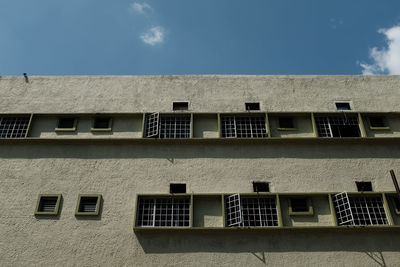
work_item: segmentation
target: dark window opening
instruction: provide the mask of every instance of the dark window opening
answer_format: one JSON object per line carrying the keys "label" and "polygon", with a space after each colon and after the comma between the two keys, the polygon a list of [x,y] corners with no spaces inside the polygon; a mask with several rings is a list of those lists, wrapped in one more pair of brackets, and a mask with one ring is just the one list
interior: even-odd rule
{"label": "dark window opening", "polygon": [[293,118],[289,117],[283,117],[278,119],[279,121],[279,128],[294,128]]}
{"label": "dark window opening", "polygon": [[259,102],[256,102],[252,103],[245,103],[245,108],[247,111],[256,110],[260,110],[260,104]]}
{"label": "dark window opening", "polygon": [[385,127],[388,125],[386,125],[384,117],[369,117],[370,125],[372,127]]}
{"label": "dark window opening", "polygon": [[308,212],[309,210],[308,202],[306,198],[292,198],[291,200],[290,198],[291,209],[292,207],[292,212]]}
{"label": "dark window opening", "polygon": [[40,212],[55,212],[57,204],[58,197],[41,197],[40,200],[38,210]]}
{"label": "dark window opening", "polygon": [[173,110],[175,111],[184,110],[188,110],[188,102],[173,102]]}
{"label": "dark window opening", "polygon": [[370,182],[356,182],[357,189],[359,192],[368,191],[373,191],[372,187],[372,183]]}
{"label": "dark window opening", "polygon": [[400,210],[400,200],[398,196],[395,196],[394,199],[395,207],[399,212]]}
{"label": "dark window opening", "polygon": [[94,125],[93,125],[95,129],[105,129],[110,128],[110,118],[95,118],[94,121]]}
{"label": "dark window opening", "polygon": [[336,109],[339,110],[351,110],[350,103],[348,102],[339,102],[335,103],[336,105]]}
{"label": "dark window opening", "polygon": [[97,209],[98,197],[81,197],[79,207],[78,212],[96,212]]}
{"label": "dark window opening", "polygon": [[333,137],[360,137],[360,133],[359,126],[353,125],[336,125],[332,126],[332,133]]}
{"label": "dark window opening", "polygon": [[340,115],[332,116],[315,116],[315,120],[319,137],[360,137],[361,135],[359,124],[357,116],[351,114],[344,116]]}
{"label": "dark window opening", "polygon": [[256,192],[270,192],[269,187],[269,183],[267,182],[253,182],[253,191]]}
{"label": "dark window opening", "polygon": [[61,118],[59,119],[58,128],[74,128],[75,124],[75,120],[77,119],[74,118]]}
{"label": "dark window opening", "polygon": [[170,184],[170,192],[171,194],[178,193],[186,193],[186,184]]}

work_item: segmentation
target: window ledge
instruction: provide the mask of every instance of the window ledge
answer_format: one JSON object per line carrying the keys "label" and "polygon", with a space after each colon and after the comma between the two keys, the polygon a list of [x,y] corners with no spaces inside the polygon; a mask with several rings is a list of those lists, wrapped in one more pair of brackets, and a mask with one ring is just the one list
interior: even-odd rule
{"label": "window ledge", "polygon": [[278,131],[297,131],[297,128],[277,128]]}
{"label": "window ledge", "polygon": [[377,130],[386,131],[390,130],[390,127],[386,126],[387,127],[374,127],[370,126],[370,130]]}
{"label": "window ledge", "polygon": [[292,216],[314,216],[314,213],[312,208],[311,210],[310,210],[306,212],[294,212],[290,210],[289,211],[289,215]]}
{"label": "window ledge", "polygon": [[55,131],[58,132],[75,132],[76,130],[75,126],[74,128],[55,128]]}
{"label": "window ledge", "polygon": [[112,132],[112,128],[91,128],[90,131],[93,132]]}

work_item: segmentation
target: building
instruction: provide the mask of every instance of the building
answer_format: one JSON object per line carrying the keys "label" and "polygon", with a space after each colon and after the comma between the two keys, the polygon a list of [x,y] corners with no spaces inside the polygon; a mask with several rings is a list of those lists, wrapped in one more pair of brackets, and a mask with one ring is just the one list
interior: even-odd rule
{"label": "building", "polygon": [[400,250],[400,206],[388,170],[400,173],[400,76],[211,76],[140,76],[0,77],[0,224],[0,257],[2,266],[240,266],[291,265],[314,266],[399,266]]}

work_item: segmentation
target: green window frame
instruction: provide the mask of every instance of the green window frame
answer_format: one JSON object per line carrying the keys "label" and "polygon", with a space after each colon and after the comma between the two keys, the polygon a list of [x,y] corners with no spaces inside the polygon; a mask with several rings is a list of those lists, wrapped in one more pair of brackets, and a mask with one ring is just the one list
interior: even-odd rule
{"label": "green window frame", "polygon": [[[110,132],[112,131],[112,127],[113,119],[110,117],[96,117],[92,119],[92,123],[91,132]],[[103,120],[108,120],[108,126],[104,128],[96,128],[96,120]]]}
{"label": "green window frame", "polygon": [[[62,195],[60,194],[39,194],[34,214],[37,215],[48,215],[55,216],[59,214],[60,207],[61,203]],[[48,201],[51,199],[55,200],[55,206],[53,211],[43,211],[44,207],[46,200]],[[48,204],[50,204],[50,203],[46,203]]]}
{"label": "green window frame", "polygon": [[[56,132],[75,132],[77,128],[78,118],[74,117],[70,117],[64,116],[66,117],[62,117],[58,118],[57,125],[57,127],[55,129]],[[60,125],[63,119],[69,119],[73,120],[73,127],[63,128],[65,127],[59,127],[62,125]]]}
{"label": "green window frame", "polygon": [[[75,211],[75,215],[78,216],[98,216],[100,212],[101,207],[102,195],[100,194],[79,194],[78,196],[77,203]],[[88,206],[92,206],[95,205],[95,209],[92,211],[85,211],[85,209],[89,209],[93,208]]]}
{"label": "green window frame", "polygon": [[[313,216],[314,214],[314,210],[312,205],[312,201],[310,197],[297,196],[295,197],[290,197],[288,202],[289,206],[289,215],[292,216]],[[301,200],[299,199],[307,201],[306,202],[307,207],[308,205],[308,210],[306,211],[295,211],[295,208],[293,207],[292,200]]]}

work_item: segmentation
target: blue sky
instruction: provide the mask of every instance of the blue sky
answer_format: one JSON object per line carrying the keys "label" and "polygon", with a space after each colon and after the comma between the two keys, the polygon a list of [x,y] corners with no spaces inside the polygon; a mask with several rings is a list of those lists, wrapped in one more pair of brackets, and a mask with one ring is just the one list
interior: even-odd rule
{"label": "blue sky", "polygon": [[400,74],[400,0],[337,0],[333,1],[319,0],[250,0],[246,1],[230,0],[157,0],[140,1],[116,0],[71,0],[67,1],[49,0],[0,0],[0,75],[20,75],[24,72],[33,75],[109,75],[186,74]]}

